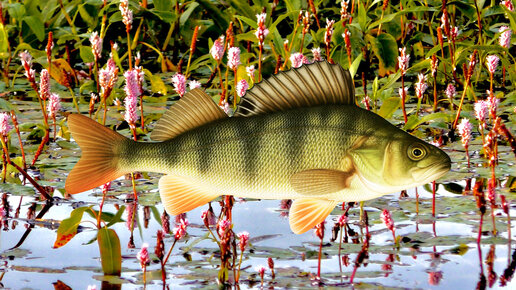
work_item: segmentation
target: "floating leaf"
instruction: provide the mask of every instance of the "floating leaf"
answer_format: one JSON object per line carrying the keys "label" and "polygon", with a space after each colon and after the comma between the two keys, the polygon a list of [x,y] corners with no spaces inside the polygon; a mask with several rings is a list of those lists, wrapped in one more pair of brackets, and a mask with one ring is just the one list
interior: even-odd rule
{"label": "floating leaf", "polygon": [[63,246],[69,242],[77,233],[78,226],[82,219],[85,210],[91,209],[88,207],[79,207],[81,208],[74,209],[71,213],[69,218],[63,220],[60,225],[57,231],[57,237],[55,242],[53,248],[58,248]]}
{"label": "floating leaf", "polygon": [[121,250],[119,237],[113,229],[101,228],[98,232],[97,238],[98,242],[102,267],[104,274],[109,275],[120,275],[121,271],[121,262],[122,264]]}

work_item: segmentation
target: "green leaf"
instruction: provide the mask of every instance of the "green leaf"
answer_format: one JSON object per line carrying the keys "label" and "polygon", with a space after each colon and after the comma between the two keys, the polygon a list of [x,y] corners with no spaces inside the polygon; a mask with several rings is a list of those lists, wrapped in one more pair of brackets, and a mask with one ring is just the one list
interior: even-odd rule
{"label": "green leaf", "polygon": [[197,0],[196,2],[200,4],[204,9],[204,12],[208,14],[213,20],[219,29],[219,33],[223,33],[228,28],[229,24],[228,20],[227,19],[225,11],[222,10],[217,7],[210,2],[210,0]]}
{"label": "green leaf", "polygon": [[35,34],[39,41],[43,41],[45,38],[45,27],[43,22],[38,18],[34,16],[27,16],[23,18],[23,20],[29,27],[34,34]]}
{"label": "green leaf", "polygon": [[367,41],[370,43],[374,54],[379,60],[379,75],[382,76],[392,73],[396,71],[396,64],[398,53],[398,47],[396,41],[392,35],[384,33],[376,37],[368,34],[366,37]]}
{"label": "green leaf", "polygon": [[80,49],[80,56],[84,63],[90,63],[94,62],[94,56],[92,52],[91,47],[87,46],[81,46]]}
{"label": "green leaf", "polygon": [[423,123],[435,120],[442,119],[446,121],[451,121],[451,115],[446,113],[431,113],[433,114],[426,115],[422,117],[416,116],[418,115],[413,115],[408,118],[408,121],[404,127],[405,130],[412,130]]}
{"label": "green leaf", "polygon": [[256,21],[253,20],[247,17],[239,15],[235,15],[235,18],[239,19],[244,22],[248,25],[254,29],[257,29],[258,26]]}
{"label": "green leaf", "polygon": [[385,99],[377,114],[386,119],[389,119],[399,107],[401,104],[401,99],[398,97],[392,97]]}
{"label": "green leaf", "polygon": [[123,206],[121,206],[119,210],[117,212],[112,218],[107,225],[107,227],[109,227],[116,223],[124,221],[121,217],[125,211],[125,205]]}
{"label": "green leaf", "polygon": [[92,207],[81,207],[75,209],[71,212],[70,217],[62,221],[57,231],[57,237],[55,242],[53,248],[58,248],[63,246],[69,242],[77,233],[78,226],[82,219],[84,211],[88,210]]}
{"label": "green leaf", "polygon": [[121,271],[121,264],[122,262],[120,240],[114,229],[102,228],[98,231],[97,239],[99,247],[102,269],[105,275],[120,275]]}
{"label": "green leaf", "polygon": [[170,0],[155,0],[153,1],[155,9],[159,11],[170,11],[172,8],[172,1]]}
{"label": "green leaf", "polygon": [[199,3],[195,2],[190,2],[187,9],[181,15],[180,20],[180,24],[182,27],[185,23],[190,17],[190,16],[195,9],[199,6]]}
{"label": "green leaf", "polygon": [[78,11],[82,19],[91,27],[96,27],[97,25],[97,18],[90,15],[86,9],[85,10],[84,4],[78,6]]}
{"label": "green leaf", "polygon": [[26,10],[24,6],[20,3],[14,3],[12,4],[7,5],[9,14],[12,18],[19,20],[21,20],[26,13]]}
{"label": "green leaf", "polygon": [[359,66],[361,61],[362,61],[364,55],[360,54],[358,56],[353,62],[350,68],[348,69],[351,75],[353,79]]}
{"label": "green leaf", "polygon": [[157,93],[164,95],[168,94],[167,93],[167,88],[165,84],[159,75],[153,75],[149,70],[145,69],[144,68],[144,72],[148,79],[150,80],[151,84],[151,88],[152,92]]}
{"label": "green leaf", "polygon": [[5,26],[1,23],[0,24],[0,58],[5,58],[9,57],[8,50],[9,46],[9,42],[8,37]]}

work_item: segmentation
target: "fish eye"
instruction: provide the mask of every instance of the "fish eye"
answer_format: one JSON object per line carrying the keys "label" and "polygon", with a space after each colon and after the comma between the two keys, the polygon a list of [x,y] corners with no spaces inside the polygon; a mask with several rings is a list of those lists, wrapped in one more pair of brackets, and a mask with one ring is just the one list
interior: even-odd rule
{"label": "fish eye", "polygon": [[426,154],[426,150],[419,144],[414,144],[416,145],[412,145],[409,149],[409,158],[415,161],[418,161],[424,158]]}

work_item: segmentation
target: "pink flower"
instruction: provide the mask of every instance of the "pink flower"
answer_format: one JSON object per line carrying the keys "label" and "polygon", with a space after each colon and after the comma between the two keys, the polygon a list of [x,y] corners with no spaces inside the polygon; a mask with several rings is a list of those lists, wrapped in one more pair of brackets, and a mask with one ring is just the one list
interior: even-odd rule
{"label": "pink flower", "polygon": [[381,214],[380,217],[383,222],[389,230],[394,231],[394,222],[392,218],[391,214],[388,209],[384,209]]}
{"label": "pink flower", "polygon": [[224,35],[221,35],[214,43],[210,51],[211,56],[217,61],[221,59],[224,53],[224,39],[225,39]]}
{"label": "pink flower", "polygon": [[509,212],[509,208],[505,195],[500,195],[501,201],[501,205],[502,209],[507,216]]}
{"label": "pink flower", "polygon": [[348,16],[348,11],[349,0],[341,0],[340,5],[341,3],[341,11],[340,9],[341,20],[346,19]]}
{"label": "pink flower", "polygon": [[325,227],[325,221],[323,221],[315,226],[314,231],[315,234],[319,239],[323,239],[324,235]]}
{"label": "pink flower", "polygon": [[55,93],[51,93],[49,96],[49,101],[47,106],[48,116],[52,118],[55,118],[57,113],[61,107],[60,99],[59,95]]}
{"label": "pink flower", "polygon": [[321,52],[321,51],[319,47],[315,48],[312,48],[311,53],[312,51],[313,58],[314,63],[316,61],[322,61]]}
{"label": "pink flower", "polygon": [[502,47],[507,48],[509,48],[511,41],[512,30],[507,26],[501,26],[499,29],[500,36],[499,39],[499,43]]}
{"label": "pink flower", "polygon": [[402,98],[402,99],[407,95],[408,91],[408,87],[403,87],[405,88],[399,88],[399,92],[398,90],[400,98]]}
{"label": "pink flower", "polygon": [[488,69],[490,73],[490,74],[494,74],[495,71],[498,65],[499,59],[500,58],[496,55],[490,55],[486,57],[486,64]]}
{"label": "pink flower", "polygon": [[510,0],[502,0],[500,3],[500,4],[505,6],[509,11],[514,11],[514,7],[512,1]]}
{"label": "pink flower", "polygon": [[249,233],[245,231],[238,234],[237,235],[239,239],[239,247],[242,253],[244,251],[247,246],[247,245],[249,241]]}
{"label": "pink flower", "polygon": [[489,179],[488,184],[488,188],[487,199],[491,204],[495,205],[496,203],[496,191],[495,187],[496,183],[491,179]]}
{"label": "pink flower", "polygon": [[488,91],[489,96],[487,100],[487,103],[489,111],[490,116],[493,120],[496,119],[496,111],[500,101],[499,100],[499,99],[495,97],[492,93]]}
{"label": "pink flower", "polygon": [[172,84],[173,82],[174,89],[179,95],[182,98],[186,91],[186,80],[185,76],[179,73],[176,73],[172,78]]}
{"label": "pink flower", "polygon": [[201,219],[202,219],[206,227],[207,226],[214,225],[216,224],[215,217],[214,213],[208,209],[208,210],[203,211],[201,215]]}
{"label": "pink flower", "polygon": [[456,27],[452,27],[451,32],[450,30],[451,37],[454,41],[456,39],[459,34],[459,32],[458,27],[454,26]]}
{"label": "pink flower", "polygon": [[305,56],[301,53],[294,53],[290,56],[290,60],[292,64],[293,69],[294,68],[297,68],[301,66],[302,64],[307,63],[307,60]]}
{"label": "pink flower", "polygon": [[102,185],[101,188],[101,189],[104,194],[108,192],[111,188],[111,182],[112,181],[108,182]]}
{"label": "pink flower", "polygon": [[489,108],[488,106],[488,102],[484,100],[480,100],[476,102],[475,103],[474,105],[475,115],[477,119],[481,124],[482,128],[486,127],[485,126],[486,117],[488,113]]}
{"label": "pink flower", "polygon": [[431,71],[432,77],[434,77],[435,78],[438,67],[438,61],[437,57],[431,59]]}
{"label": "pink flower", "polygon": [[246,69],[247,74],[253,81],[254,79],[255,68],[254,65],[250,65],[252,66],[247,66]]}
{"label": "pink flower", "polygon": [[260,265],[259,267],[258,265],[255,269],[257,273],[258,271],[259,276],[260,274],[261,279],[263,279],[266,269],[264,266]]}
{"label": "pink flower", "polygon": [[132,10],[129,9],[129,5],[128,0],[120,0],[120,4],[119,8],[121,12],[123,18],[122,21],[126,26],[126,29],[130,31],[131,27],[133,20],[133,15]]}
{"label": "pink flower", "polygon": [[150,261],[149,257],[148,248],[149,245],[146,243],[145,242],[142,246],[141,250],[137,253],[137,258],[140,262],[141,267],[144,268]]}
{"label": "pink flower", "polygon": [[201,87],[201,83],[199,81],[195,80],[191,80],[191,82],[190,80],[188,84],[190,89],[191,90],[195,90],[193,89],[199,88]]}
{"label": "pink flower", "polygon": [[9,130],[10,132],[11,126],[9,125],[9,121],[10,117],[8,113],[2,112],[4,113],[0,113],[0,135],[7,137]]}
{"label": "pink flower", "polygon": [[24,51],[19,53],[19,56],[21,60],[23,66],[26,67],[31,67],[32,65],[32,57],[28,51],[26,50]]}
{"label": "pink flower", "polygon": [[468,119],[464,118],[460,121],[462,122],[457,126],[458,131],[461,136],[461,140],[464,147],[467,148],[471,139],[472,126]]}
{"label": "pink flower", "polygon": [[217,225],[217,230],[220,237],[224,237],[226,233],[231,227],[231,222],[227,219],[222,219],[224,220],[220,220]]}
{"label": "pink flower", "polygon": [[445,92],[445,93],[450,100],[451,101],[455,97],[456,93],[456,89],[454,85],[453,84],[449,84],[446,89]]}
{"label": "pink flower", "polygon": [[102,40],[96,31],[94,32],[92,32],[90,37],[89,40],[91,44],[92,52],[96,60],[100,59],[101,54],[102,50]]}
{"label": "pink flower", "polygon": [[234,70],[241,64],[240,59],[240,49],[237,47],[230,47],[228,53],[228,64],[227,64],[230,69]]}
{"label": "pink flower", "polygon": [[[311,16],[309,11],[305,11],[305,13],[303,17],[302,18],[303,28],[302,33],[304,34],[308,33],[310,26],[310,22]],[[302,14],[302,11],[300,11],[300,14]]]}
{"label": "pink flower", "polygon": [[[107,98],[110,94],[116,83],[118,79],[118,68],[112,58],[110,58],[107,63],[106,67],[102,69],[99,70],[99,84],[101,88],[101,94],[103,98]],[[138,89],[139,91],[139,87],[138,85]]]}
{"label": "pink flower", "polygon": [[227,101],[223,100],[220,106],[223,111],[229,116],[231,116],[233,113],[233,111],[231,107]]}
{"label": "pink flower", "polygon": [[261,46],[262,45],[263,45],[264,40],[268,34],[270,32],[269,31],[265,26],[266,13],[256,14],[258,26],[256,31],[255,34]]}
{"label": "pink flower", "polygon": [[130,125],[134,125],[138,121],[137,108],[137,104],[138,98],[141,93],[140,88],[138,84],[138,71],[134,70],[129,70],[124,73],[124,77],[126,78],[126,85],[124,89],[126,93],[126,97],[124,100],[125,108],[126,110],[124,118]]}
{"label": "pink flower", "polygon": [[50,76],[48,70],[44,69],[43,69],[40,74],[40,96],[42,100],[47,100],[50,94]]}
{"label": "pink flower", "polygon": [[237,96],[242,97],[244,96],[246,92],[249,87],[248,83],[245,79],[241,79],[238,83],[236,87]]}
{"label": "pink flower", "polygon": [[362,98],[361,102],[365,107],[368,110],[370,110],[370,106],[371,100],[369,96],[367,95],[365,95],[363,99]]}
{"label": "pink flower", "polygon": [[326,47],[329,47],[332,37],[334,29],[333,24],[334,26],[335,21],[333,20],[326,19],[326,28],[325,37],[324,39]]}
{"label": "pink flower", "polygon": [[427,77],[425,76],[421,73],[419,73],[418,76],[418,81],[415,85],[416,93],[417,96],[420,100],[422,98],[424,93],[428,86],[426,83]]}
{"label": "pink flower", "polygon": [[187,227],[189,224],[187,219],[181,219],[179,224],[173,229],[173,232],[175,240],[179,240],[183,238],[186,234],[186,231]]}
{"label": "pink flower", "polygon": [[346,226],[345,225],[347,222],[348,224],[348,217],[344,214],[342,214],[339,218],[338,223],[340,227]]}
{"label": "pink flower", "polygon": [[404,46],[403,48],[399,48],[400,54],[400,55],[398,58],[398,66],[402,74],[406,73],[409,63],[410,57],[411,56],[406,54],[406,49]]}
{"label": "pink flower", "polygon": [[87,290],[97,290],[97,286],[95,285],[88,285]]}

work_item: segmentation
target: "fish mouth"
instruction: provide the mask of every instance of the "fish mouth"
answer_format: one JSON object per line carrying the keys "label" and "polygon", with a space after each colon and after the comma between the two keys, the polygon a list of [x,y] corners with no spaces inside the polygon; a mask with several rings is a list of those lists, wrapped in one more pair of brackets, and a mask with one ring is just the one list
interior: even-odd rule
{"label": "fish mouth", "polygon": [[451,168],[451,162],[444,162],[438,161],[424,168],[416,168],[412,170],[412,174],[413,178],[417,181],[426,183],[427,182],[434,181],[438,179],[447,173]]}

